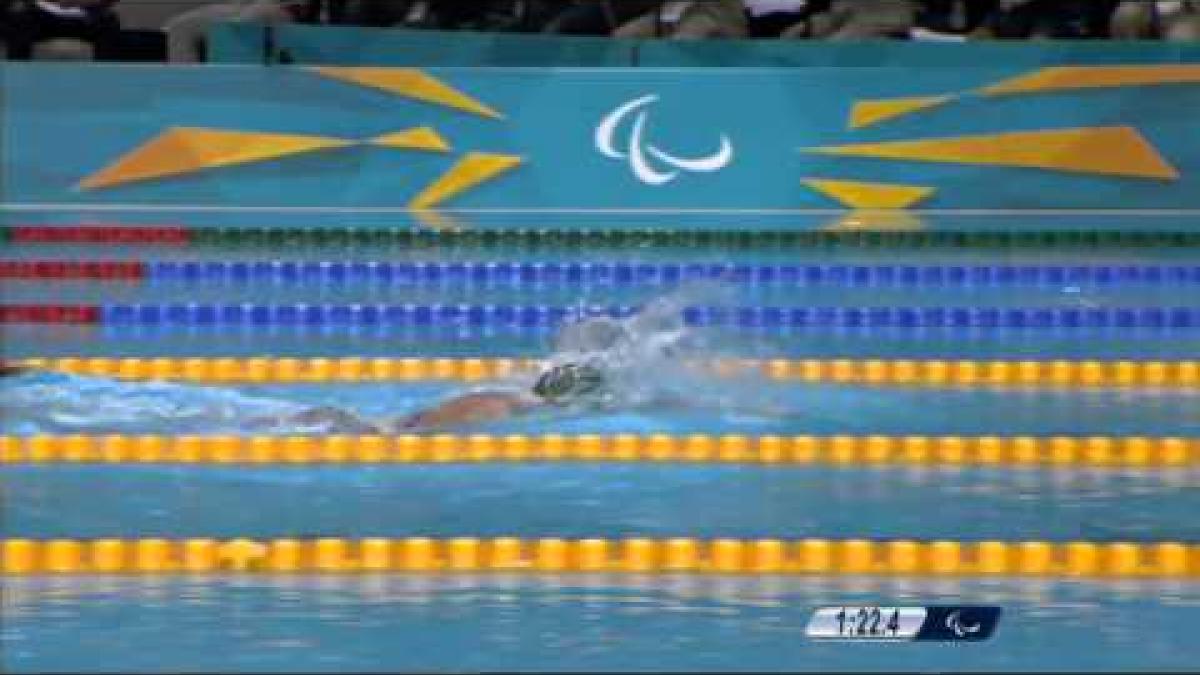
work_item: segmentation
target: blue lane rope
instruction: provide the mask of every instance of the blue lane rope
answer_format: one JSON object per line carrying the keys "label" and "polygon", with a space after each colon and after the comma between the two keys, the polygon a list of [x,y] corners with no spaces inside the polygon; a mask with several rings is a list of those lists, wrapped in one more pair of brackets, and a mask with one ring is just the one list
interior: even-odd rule
{"label": "blue lane rope", "polygon": [[899,286],[1094,285],[1125,284],[1200,284],[1200,266],[1180,265],[1041,266],[981,265],[918,266],[914,265],[752,265],[720,263],[652,264],[590,262],[580,263],[441,262],[421,263],[359,262],[212,262],[159,262],[147,264],[146,279],[151,282],[300,283],[366,283],[400,285],[446,284],[480,285],[531,284],[580,285],[657,285],[702,280],[719,280],[760,285],[798,286],[821,285]]}
{"label": "blue lane rope", "polygon": [[[584,308],[536,305],[307,304],[186,304],[109,304],[100,306],[99,323],[110,325],[263,326],[460,327],[533,329],[557,326],[565,320],[588,316],[628,317],[638,310],[628,306]],[[1200,327],[1200,307],[1060,308],[882,307],[782,307],[768,306],[734,307],[698,306],[683,309],[684,322],[690,326],[720,326],[753,329],[806,328],[876,328],[1036,329],[1053,328],[1186,329]]]}

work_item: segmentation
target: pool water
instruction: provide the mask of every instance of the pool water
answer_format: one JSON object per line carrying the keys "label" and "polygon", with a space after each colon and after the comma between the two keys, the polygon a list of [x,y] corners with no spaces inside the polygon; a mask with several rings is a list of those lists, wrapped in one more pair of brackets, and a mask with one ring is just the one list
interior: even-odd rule
{"label": "pool water", "polygon": [[[4,576],[0,668],[6,672],[62,671],[699,670],[1187,670],[1200,661],[1194,634],[1200,585],[1192,581],[847,578],[691,575],[273,575],[233,574],[182,576]],[[274,537],[755,537],[1127,542],[1200,541],[1200,472],[1191,467],[1131,469],[571,463],[540,464],[228,466],[64,464],[0,464],[0,534],[5,538]],[[1072,388],[913,387],[713,377],[688,382],[671,406],[652,396],[626,406],[520,417],[462,429],[463,433],[846,435],[1200,436],[1199,389],[1183,387]],[[463,390],[466,383],[447,381],[216,384],[136,382],[57,372],[36,372],[0,379],[0,434],[286,434],[296,429],[259,429],[247,421],[260,411],[330,404],[375,420],[404,416]],[[3,261],[265,262],[524,263],[931,266],[1162,266],[1190,264],[1195,250],[1177,247],[1058,247],[994,250],[957,246],[895,249],[784,247],[724,249],[647,246],[629,250],[421,249],[333,245],[283,248],[9,243],[0,248]],[[546,357],[556,350],[556,325],[528,329],[454,324],[401,327],[354,324],[231,326],[139,321],[95,325],[4,324],[1,358],[108,357]],[[473,282],[459,278],[384,283],[316,276],[254,281],[166,276],[122,281],[5,279],[2,303],[15,305],[328,304],[638,307],[680,291],[672,283]],[[1192,360],[1200,353],[1200,326],[896,327],[689,327],[702,341],[689,356],[770,358],[1133,359]],[[718,301],[746,307],[1156,309],[1194,306],[1192,285],[1149,281],[879,284],[830,282],[787,285],[724,278],[715,283]],[[1005,609],[997,634],[985,644],[817,644],[802,635],[809,616],[820,604],[997,604]],[[788,229],[784,220],[741,218],[742,228]],[[1097,223],[1096,230],[1145,228],[1145,222]]]}
{"label": "pool water", "polygon": [[[15,671],[253,671],[362,672],[407,669],[418,671],[795,671],[841,669],[860,671],[946,670],[1007,671],[1026,669],[1086,672],[1122,670],[1187,670],[1194,656],[1188,638],[1200,598],[1195,585],[1105,584],[1049,582],[909,582],[808,578],[588,578],[572,576],[488,576],[280,577],[23,579],[6,583],[4,646],[6,670]],[[931,604],[940,603],[998,603],[1006,614],[993,640],[975,645],[818,643],[803,638],[802,630],[815,606],[847,603]]]}

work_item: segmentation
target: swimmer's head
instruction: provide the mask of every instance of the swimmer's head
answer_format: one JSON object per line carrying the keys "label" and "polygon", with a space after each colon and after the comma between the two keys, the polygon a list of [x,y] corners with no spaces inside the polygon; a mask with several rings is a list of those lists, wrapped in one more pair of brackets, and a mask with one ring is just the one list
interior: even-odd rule
{"label": "swimmer's head", "polygon": [[533,387],[533,394],[550,403],[566,403],[599,391],[605,384],[604,374],[596,367],[584,364],[568,363],[551,367],[540,375]]}

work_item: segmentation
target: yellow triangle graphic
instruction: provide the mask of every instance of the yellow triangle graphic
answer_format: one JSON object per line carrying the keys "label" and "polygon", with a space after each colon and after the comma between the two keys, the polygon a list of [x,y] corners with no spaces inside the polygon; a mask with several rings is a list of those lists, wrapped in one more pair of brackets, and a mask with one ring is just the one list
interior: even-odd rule
{"label": "yellow triangle graphic", "polygon": [[1034,168],[1065,172],[1176,180],[1179,174],[1133,127],[1116,127],[1093,127],[1015,132],[930,139],[844,145],[813,148],[807,151],[820,154],[904,160]]}
{"label": "yellow triangle graphic", "polygon": [[418,69],[373,67],[313,67],[312,71],[324,76],[386,91],[390,93],[444,106],[495,119],[504,118],[500,113]]}
{"label": "yellow triangle graphic", "polygon": [[205,169],[261,161],[299,153],[350,146],[355,142],[325,137],[248,132],[198,128],[176,127],[164,132],[81,181],[78,187],[85,189],[103,188],[130,182],[191,173]]}
{"label": "yellow triangle graphic", "polygon": [[1175,84],[1200,83],[1200,65],[1165,64],[1161,65],[1115,66],[1064,66],[1044,68],[979,89],[980,93],[991,96],[999,95],[1095,88]]}
{"label": "yellow triangle graphic", "polygon": [[418,127],[379,136],[368,141],[374,145],[402,149],[408,149],[425,150],[435,152],[449,152],[451,149],[448,143],[432,127]]}
{"label": "yellow triangle graphic", "polygon": [[431,208],[446,200],[518,166],[524,160],[517,156],[480,153],[473,152],[466,155],[413,199],[408,206],[417,210]]}
{"label": "yellow triangle graphic", "polygon": [[830,179],[804,179],[802,182],[809,187],[836,200],[843,205],[852,208],[877,209],[901,209],[910,207],[935,192],[935,188],[929,187]]}
{"label": "yellow triangle graphic", "polygon": [[849,125],[849,129],[859,129],[883,121],[940,105],[952,99],[948,94],[941,96],[901,98],[859,101],[855,103],[851,111]]}
{"label": "yellow triangle graphic", "polygon": [[901,210],[855,210],[841,217],[821,229],[828,231],[915,231],[925,229],[925,224],[922,219],[913,213]]}

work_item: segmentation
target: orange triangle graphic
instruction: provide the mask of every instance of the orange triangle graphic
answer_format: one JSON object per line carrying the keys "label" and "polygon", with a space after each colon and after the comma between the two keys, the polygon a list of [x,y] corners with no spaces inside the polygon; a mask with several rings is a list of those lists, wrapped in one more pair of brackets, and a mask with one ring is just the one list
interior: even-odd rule
{"label": "orange triangle graphic", "polygon": [[849,125],[849,129],[857,129],[866,127],[883,121],[944,104],[954,97],[949,95],[936,96],[872,100],[860,101],[855,103],[851,111]]}
{"label": "orange triangle graphic", "polygon": [[837,201],[844,206],[865,209],[900,209],[907,208],[926,198],[936,190],[931,187],[843,180],[809,178],[801,181],[807,186]]}
{"label": "orange triangle graphic", "polygon": [[444,106],[490,118],[503,119],[500,113],[420,70],[408,68],[362,67],[313,67],[311,71],[327,77],[381,90],[398,95]]}
{"label": "orange triangle graphic", "polygon": [[350,146],[356,142],[325,137],[221,130],[200,128],[174,127],[119,158],[114,162],[82,180],[77,187],[84,189],[104,188],[131,182],[191,173],[206,169],[267,160],[312,151]]}
{"label": "orange triangle graphic", "polygon": [[1000,95],[1097,88],[1174,84],[1200,84],[1200,65],[1164,64],[1158,65],[1115,66],[1064,66],[1044,68],[980,89],[980,93],[991,96]]}
{"label": "orange triangle graphic", "polygon": [[516,167],[523,161],[521,157],[515,156],[472,152],[466,155],[413,199],[409,206],[415,210],[429,209],[444,201]]}
{"label": "orange triangle graphic", "polygon": [[1034,168],[1065,172],[1174,180],[1180,175],[1133,127],[1120,126],[1008,132],[992,134],[820,147],[806,150],[817,154],[879,158],[885,159]]}
{"label": "orange triangle graphic", "polygon": [[371,145],[401,149],[407,149],[424,150],[434,152],[449,152],[451,149],[448,143],[432,127],[417,127],[379,136],[370,140]]}

